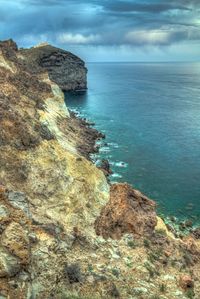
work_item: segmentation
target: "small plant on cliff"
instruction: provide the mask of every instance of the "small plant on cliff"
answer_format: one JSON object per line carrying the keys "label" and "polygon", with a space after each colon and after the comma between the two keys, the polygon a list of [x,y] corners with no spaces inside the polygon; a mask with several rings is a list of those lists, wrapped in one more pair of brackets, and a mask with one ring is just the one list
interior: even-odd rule
{"label": "small plant on cliff", "polygon": [[156,250],[149,253],[148,259],[149,259],[152,264],[154,261],[158,261],[160,258],[162,254],[162,248],[160,248]]}
{"label": "small plant on cliff", "polygon": [[148,239],[144,239],[143,243],[146,248],[150,248],[150,241]]}
{"label": "small plant on cliff", "polygon": [[159,285],[159,289],[161,293],[165,293],[167,288],[165,284],[163,283]]}
{"label": "small plant on cliff", "polygon": [[189,299],[193,299],[195,295],[194,292],[194,290],[193,289],[189,289],[186,293],[186,295]]}
{"label": "small plant on cliff", "polygon": [[150,263],[146,262],[144,265],[146,269],[147,269],[149,273],[149,277],[152,278],[156,276],[157,274],[157,276],[161,274],[154,268],[156,267],[153,267]]}
{"label": "small plant on cliff", "polygon": [[77,263],[76,263],[69,265],[65,265],[64,270],[65,278],[66,276],[71,284],[74,283],[80,282],[82,281],[82,277],[80,267]]}
{"label": "small plant on cliff", "polygon": [[88,270],[91,274],[92,273],[94,269],[92,265],[93,264],[88,264]]}
{"label": "small plant on cliff", "polygon": [[120,271],[118,269],[114,268],[110,271],[112,271],[112,274],[118,278],[120,274]]}
{"label": "small plant on cliff", "polygon": [[133,240],[129,240],[127,243],[127,244],[130,248],[134,248],[133,249],[137,247],[137,243]]}

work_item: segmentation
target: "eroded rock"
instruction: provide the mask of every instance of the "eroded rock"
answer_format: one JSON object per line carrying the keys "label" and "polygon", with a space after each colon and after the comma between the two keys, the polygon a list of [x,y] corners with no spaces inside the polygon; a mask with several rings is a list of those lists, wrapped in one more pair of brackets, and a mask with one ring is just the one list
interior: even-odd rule
{"label": "eroded rock", "polygon": [[20,54],[26,59],[26,63],[36,66],[37,65],[41,68],[47,71],[51,80],[58,84],[61,89],[66,91],[73,90],[85,90],[87,87],[87,70],[83,61],[75,55],[69,52],[52,46],[47,44],[43,44],[38,46],[27,49],[20,50]]}
{"label": "eroded rock", "polygon": [[155,203],[151,200],[138,191],[133,189],[130,185],[126,184],[115,184],[111,186],[110,195],[110,200],[106,206],[102,210],[100,216],[96,219],[95,225],[96,233],[106,238],[110,237],[114,239],[120,239],[124,233],[131,233],[137,236],[140,236],[152,233],[155,227],[157,222],[155,208]]}
{"label": "eroded rock", "polygon": [[20,269],[20,264],[17,258],[9,253],[8,251],[1,247],[0,248],[0,277],[11,277],[15,275]]}
{"label": "eroded rock", "polygon": [[11,253],[15,256],[19,258],[21,263],[24,264],[28,264],[29,260],[29,253],[30,255],[29,248],[29,240],[27,234],[25,230],[20,224],[15,222],[11,222],[6,228],[3,233],[1,239],[1,244]]}

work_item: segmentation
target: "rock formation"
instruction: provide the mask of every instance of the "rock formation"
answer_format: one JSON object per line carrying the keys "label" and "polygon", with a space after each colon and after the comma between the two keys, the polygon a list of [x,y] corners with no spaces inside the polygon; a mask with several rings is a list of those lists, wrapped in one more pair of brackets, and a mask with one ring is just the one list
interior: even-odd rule
{"label": "rock formation", "polygon": [[[156,226],[155,206],[153,202],[126,184],[112,185],[111,190],[104,173],[89,160],[89,154],[94,148],[95,139],[102,137],[94,128],[90,128],[86,122],[77,118],[69,112],[64,102],[64,96],[60,88],[64,88],[61,81],[59,86],[52,80],[49,72],[35,60],[34,56],[28,58],[27,52],[19,50],[13,40],[0,42],[0,299],[81,298],[140,298],[149,299],[161,292],[162,298],[173,299],[177,298],[185,299],[189,288],[198,295],[200,291],[199,275],[200,259],[200,245],[198,240],[186,237],[182,240],[176,239],[167,230],[160,217]],[[179,282],[184,275],[190,275],[193,283],[182,288]],[[55,57],[60,56],[61,50],[54,50]],[[79,85],[74,83],[66,88],[75,88]],[[61,72],[62,67],[56,63],[57,71]]]}
{"label": "rock formation", "polygon": [[100,215],[97,219],[95,224],[97,235],[101,235],[106,238],[120,239],[124,234],[129,233],[139,237],[152,234],[156,226],[157,222],[156,214],[155,209],[155,203],[142,194],[138,191],[133,189],[130,185],[126,184],[115,184],[111,186],[110,193],[110,199],[106,206],[102,210]]}
{"label": "rock formation", "polygon": [[37,65],[48,72],[50,79],[57,84],[58,84],[63,91],[79,90],[83,90],[87,89],[87,70],[83,61],[75,55],[65,50],[59,49],[47,44],[41,44],[41,45],[28,49],[22,49],[19,51],[19,55],[21,54],[28,64],[33,65]]}

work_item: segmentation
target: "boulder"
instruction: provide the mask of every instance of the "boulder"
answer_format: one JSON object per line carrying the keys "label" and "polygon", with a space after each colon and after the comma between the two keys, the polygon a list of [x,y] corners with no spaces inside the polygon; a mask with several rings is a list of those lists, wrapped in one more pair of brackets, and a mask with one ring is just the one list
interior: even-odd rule
{"label": "boulder", "polygon": [[179,283],[181,287],[182,288],[185,290],[187,290],[194,287],[194,283],[192,277],[189,275],[185,274],[181,276],[180,277]]}
{"label": "boulder", "polygon": [[155,208],[156,204],[151,200],[138,191],[134,189],[129,185],[125,183],[126,184],[112,184],[110,192],[110,200],[102,210],[100,216],[96,219],[95,224],[96,233],[106,238],[120,239],[125,233],[131,233],[138,237],[151,234],[154,230],[157,223]]}

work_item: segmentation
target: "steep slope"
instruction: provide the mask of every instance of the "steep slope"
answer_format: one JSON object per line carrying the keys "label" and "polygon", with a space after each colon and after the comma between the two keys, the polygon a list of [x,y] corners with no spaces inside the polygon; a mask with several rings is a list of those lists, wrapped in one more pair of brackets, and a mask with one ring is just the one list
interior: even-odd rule
{"label": "steep slope", "polygon": [[179,240],[169,233],[161,219],[155,217],[155,204],[142,194],[126,184],[117,184],[110,187],[103,172],[97,168],[87,159],[96,139],[101,136],[84,122],[71,115],[64,103],[64,96],[59,86],[49,79],[48,73],[38,65],[33,63],[30,71],[30,61],[26,61],[14,42],[10,41],[0,42],[0,213],[0,298],[23,298],[92,298],[154,298],[171,299],[178,298],[183,299],[194,292],[198,295],[200,291],[199,277],[200,259],[200,246],[198,240],[188,237]]}

